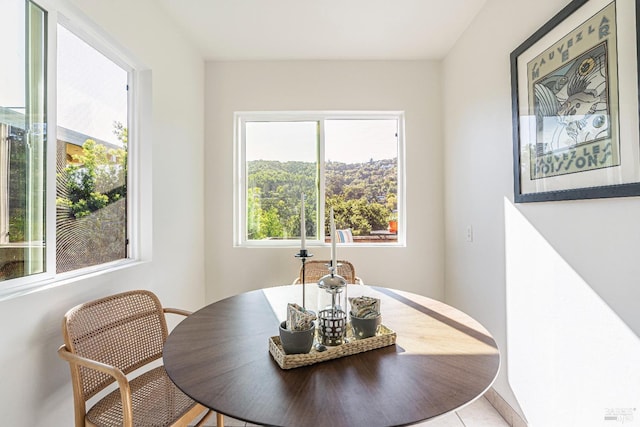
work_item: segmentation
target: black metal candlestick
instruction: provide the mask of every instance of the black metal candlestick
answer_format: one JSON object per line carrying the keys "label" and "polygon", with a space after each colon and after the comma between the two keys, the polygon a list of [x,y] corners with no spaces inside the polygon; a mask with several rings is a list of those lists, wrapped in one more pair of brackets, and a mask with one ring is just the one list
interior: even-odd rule
{"label": "black metal candlestick", "polygon": [[300,258],[302,262],[302,306],[306,311],[305,279],[305,267],[306,259],[314,256],[308,252],[306,249],[301,249],[299,253],[295,255],[295,257]]}

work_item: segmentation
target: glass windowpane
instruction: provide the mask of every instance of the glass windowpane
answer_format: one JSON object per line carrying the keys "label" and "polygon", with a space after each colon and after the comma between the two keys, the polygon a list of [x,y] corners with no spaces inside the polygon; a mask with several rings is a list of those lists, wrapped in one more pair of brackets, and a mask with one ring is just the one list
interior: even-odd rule
{"label": "glass windowpane", "polygon": [[397,241],[398,183],[398,121],[394,119],[340,119],[325,121],[325,195],[326,215],[325,224],[329,224],[328,214],[333,207],[337,229],[350,229],[354,237],[354,243],[367,243],[381,241]]}
{"label": "glass windowpane", "polygon": [[128,75],[126,71],[62,26],[58,25],[57,104],[58,121],[57,162],[56,269],[59,273],[127,258],[127,149],[128,139],[127,116],[127,83]]}
{"label": "glass windowpane", "polygon": [[248,122],[245,127],[247,184],[246,193],[247,219],[246,236],[247,240],[268,240],[301,239],[301,195],[305,194],[305,227],[307,239],[316,239],[317,233],[318,143],[318,121],[304,121],[286,122]]}
{"label": "glass windowpane", "polygon": [[46,13],[33,3],[19,0],[1,0],[1,7],[3,12],[0,16],[0,37],[6,41],[6,56],[0,71],[0,281],[45,272],[45,190],[46,116],[46,82],[45,78],[46,58]]}

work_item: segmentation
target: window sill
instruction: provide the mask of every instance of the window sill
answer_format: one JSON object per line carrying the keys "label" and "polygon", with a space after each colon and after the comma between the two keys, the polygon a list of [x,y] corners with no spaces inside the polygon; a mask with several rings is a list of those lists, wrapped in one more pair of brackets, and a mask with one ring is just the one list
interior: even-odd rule
{"label": "window sill", "polygon": [[[398,239],[390,240],[381,239],[377,237],[359,239],[354,236],[354,242],[343,242],[337,243],[338,250],[342,248],[401,248],[406,247],[406,244]],[[244,242],[233,245],[236,248],[250,248],[273,249],[289,249],[299,251],[299,241],[295,243],[290,241],[265,240],[259,241]],[[330,240],[323,244],[307,240],[307,250],[312,251],[315,249],[327,248],[331,246]]]}
{"label": "window sill", "polygon": [[[74,283],[107,274],[117,271],[138,266],[146,263],[148,261],[143,261],[130,259],[126,259],[83,269],[73,271],[56,275],[54,278],[48,278],[40,280],[33,278],[34,281],[22,282],[8,288],[0,290],[0,302],[20,297],[44,290],[66,285]],[[21,279],[12,279],[16,281]]]}

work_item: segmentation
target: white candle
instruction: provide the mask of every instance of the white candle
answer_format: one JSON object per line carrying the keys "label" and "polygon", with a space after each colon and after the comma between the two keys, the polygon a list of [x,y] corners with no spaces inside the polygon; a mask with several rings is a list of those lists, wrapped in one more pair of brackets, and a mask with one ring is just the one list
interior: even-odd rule
{"label": "white candle", "polygon": [[334,267],[334,272],[337,273],[337,259],[336,236],[336,232],[333,207],[330,211],[330,222],[331,244],[331,251],[332,267]]}
{"label": "white candle", "polygon": [[305,250],[306,236],[305,215],[305,197],[304,193],[302,193],[301,200],[301,212],[300,216],[301,222],[301,252]]}

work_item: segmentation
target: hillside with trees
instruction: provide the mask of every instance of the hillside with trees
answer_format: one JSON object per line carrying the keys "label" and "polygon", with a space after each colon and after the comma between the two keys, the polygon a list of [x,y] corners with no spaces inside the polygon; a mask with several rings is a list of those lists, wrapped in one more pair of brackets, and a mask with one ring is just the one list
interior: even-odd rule
{"label": "hillside with trees", "polygon": [[[317,172],[315,163],[299,162],[285,162],[258,160],[248,162],[248,192],[247,196],[249,239],[282,238],[298,238],[300,234],[300,196],[304,192],[306,199],[305,213],[307,237],[315,238],[315,229],[314,220],[317,216],[317,208],[314,201],[317,197]],[[325,170],[326,203],[325,234],[328,234],[328,216],[333,206],[337,228],[351,228],[354,235],[366,236],[373,230],[386,229],[389,221],[397,207],[397,159],[386,159],[352,164],[337,162],[327,162]]]}

